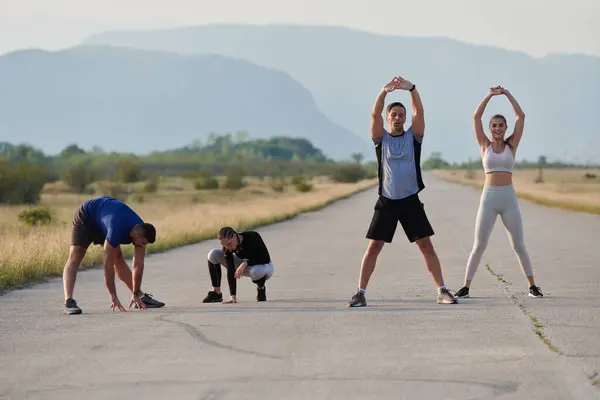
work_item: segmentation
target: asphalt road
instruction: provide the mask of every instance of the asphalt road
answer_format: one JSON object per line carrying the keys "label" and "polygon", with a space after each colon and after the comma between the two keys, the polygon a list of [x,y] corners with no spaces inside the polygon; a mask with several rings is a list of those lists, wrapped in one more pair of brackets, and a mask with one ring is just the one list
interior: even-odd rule
{"label": "asphalt road", "polygon": [[[527,284],[499,219],[472,286],[471,297],[455,305],[436,305],[435,288],[416,246],[408,243],[400,227],[392,244],[385,246],[367,291],[368,308],[348,309],[345,305],[356,290],[360,262],[367,243],[364,235],[372,214],[376,193],[373,189],[290,221],[258,229],[269,246],[275,266],[275,275],[267,284],[268,303],[255,303],[255,288],[247,278],[238,283],[238,304],[201,304],[210,284],[205,256],[218,242],[209,241],[148,257],[143,289],[168,304],[159,310],[112,312],[100,269],[79,273],[74,296],[85,313],[73,316],[62,315],[62,283],[60,279],[0,295],[0,399],[173,399],[184,400],[251,399],[491,399],[600,399],[600,386],[594,385],[600,365],[600,217],[552,209],[521,201],[527,247],[532,257],[537,282],[546,296],[540,300],[527,297]],[[426,173],[427,187],[421,196],[436,233],[432,240],[440,257],[447,285],[457,291],[462,285],[465,263],[471,248],[479,190],[445,182]],[[129,296],[123,284],[117,283],[121,301],[128,302]]]}

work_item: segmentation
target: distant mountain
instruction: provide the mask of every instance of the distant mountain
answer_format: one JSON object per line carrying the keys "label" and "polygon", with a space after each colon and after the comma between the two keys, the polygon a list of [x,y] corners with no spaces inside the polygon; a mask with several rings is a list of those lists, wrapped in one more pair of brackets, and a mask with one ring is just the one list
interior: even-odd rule
{"label": "distant mountain", "polygon": [[[109,32],[90,37],[83,44],[126,46],[143,49],[166,50],[184,54],[211,53],[242,58],[267,67],[286,71],[314,94],[318,106],[335,122],[362,137],[368,137],[370,111],[378,91],[392,76],[403,75],[417,85],[424,101],[427,125],[424,153],[440,151],[446,159],[460,161],[479,156],[472,130],[472,113],[489,88],[499,84],[508,88],[520,102],[527,116],[525,135],[518,154],[519,158],[535,159],[543,153],[549,158],[580,162],[600,160],[600,112],[600,57],[572,55],[554,55],[539,59],[522,53],[492,47],[467,44],[452,39],[386,36],[341,27],[267,25],[204,25],[203,26],[145,32]],[[505,98],[495,98],[489,104],[486,119],[493,113],[501,112],[514,122],[513,110]],[[410,99],[407,93],[391,94],[389,100],[400,100],[410,105]]]}
{"label": "distant mountain", "polygon": [[184,146],[197,139],[206,138],[212,132],[219,134],[246,131],[252,139],[280,136],[306,138],[329,157],[336,159],[348,158],[352,152],[370,153],[372,148],[368,142],[334,123],[319,110],[310,92],[285,72],[259,66],[248,61],[215,55],[187,55],[119,48],[85,47],[55,52],[33,50],[13,52],[0,58],[0,140],[31,143],[47,152],[57,152],[73,142],[87,148],[98,146],[109,151],[144,153]]}

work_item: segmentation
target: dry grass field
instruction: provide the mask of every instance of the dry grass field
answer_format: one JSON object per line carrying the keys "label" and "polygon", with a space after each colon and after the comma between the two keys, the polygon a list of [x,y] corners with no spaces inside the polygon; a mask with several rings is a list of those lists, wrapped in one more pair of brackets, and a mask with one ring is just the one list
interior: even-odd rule
{"label": "dry grass field", "polygon": [[[542,182],[538,182],[538,170],[534,169],[526,170],[515,170],[513,176],[513,182],[519,197],[542,205],[557,207],[574,211],[587,212],[600,215],[600,169],[542,169]],[[436,175],[448,180],[477,187],[483,187],[485,176],[483,169],[469,171],[463,170],[439,170],[433,171]]]}
{"label": "dry grass field", "polygon": [[[157,242],[147,247],[150,253],[161,251],[215,237],[218,229],[225,224],[242,229],[283,220],[303,212],[320,208],[335,200],[343,198],[374,185],[376,180],[364,180],[357,183],[340,184],[331,182],[326,178],[312,179],[313,191],[299,192],[291,184],[282,192],[274,191],[269,181],[249,180],[247,186],[239,190],[196,190],[189,180],[173,178],[161,181],[157,193],[137,192],[129,195],[126,201],[144,220],[154,223],[157,229]],[[0,206],[0,290],[38,281],[48,276],[60,276],[68,255],[72,216],[76,208],[86,200],[97,195],[82,195],[69,193],[63,184],[46,185],[39,207],[48,207],[52,213],[51,224],[31,227],[19,221],[18,214],[27,206]],[[97,265],[101,260],[101,250],[99,246],[92,246],[85,259],[81,269]],[[122,248],[127,255],[131,256],[131,245]],[[138,189],[142,187],[142,183],[131,188]]]}

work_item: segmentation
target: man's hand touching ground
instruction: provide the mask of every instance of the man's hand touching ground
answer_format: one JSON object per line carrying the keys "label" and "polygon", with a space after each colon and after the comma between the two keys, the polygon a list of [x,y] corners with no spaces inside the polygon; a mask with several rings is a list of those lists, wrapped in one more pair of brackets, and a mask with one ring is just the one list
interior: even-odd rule
{"label": "man's hand touching ground", "polygon": [[143,310],[147,309],[147,307],[143,302],[139,296],[134,295],[133,294],[130,302],[129,307],[130,308],[135,303],[138,307],[139,309],[143,309]]}
{"label": "man's hand touching ground", "polygon": [[112,302],[111,307],[112,311],[115,311],[115,308],[122,312],[125,312],[126,310],[120,302],[117,296],[112,296],[111,299]]}

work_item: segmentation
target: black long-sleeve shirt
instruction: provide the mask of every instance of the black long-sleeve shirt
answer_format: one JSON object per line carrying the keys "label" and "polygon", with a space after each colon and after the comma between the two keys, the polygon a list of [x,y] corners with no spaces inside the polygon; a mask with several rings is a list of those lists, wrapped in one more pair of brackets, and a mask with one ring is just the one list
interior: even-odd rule
{"label": "black long-sleeve shirt", "polygon": [[233,251],[229,251],[223,247],[223,251],[227,262],[227,277],[231,295],[236,295],[237,282],[234,275],[236,269],[234,264],[233,255],[234,254],[240,259],[247,262],[248,267],[256,265],[270,264],[271,260],[268,249],[259,233],[254,231],[239,232],[242,237],[242,241],[238,248]]}

